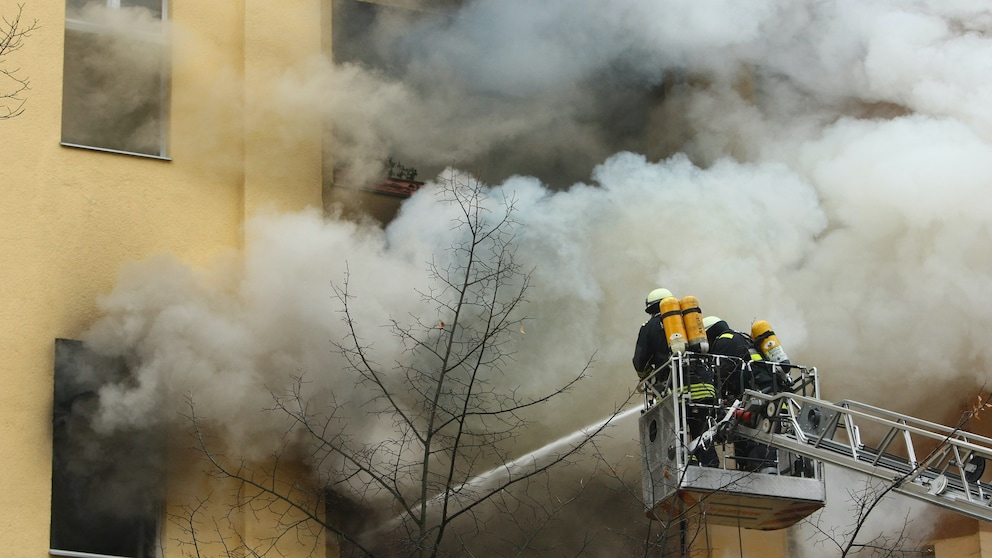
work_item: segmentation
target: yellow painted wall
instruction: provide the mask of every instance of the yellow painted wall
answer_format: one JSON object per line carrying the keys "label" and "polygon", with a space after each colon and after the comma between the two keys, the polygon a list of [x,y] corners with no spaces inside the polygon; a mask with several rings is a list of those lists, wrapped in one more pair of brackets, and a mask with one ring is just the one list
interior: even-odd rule
{"label": "yellow painted wall", "polygon": [[787,530],[767,531],[749,530],[723,526],[709,526],[709,541],[710,555],[714,557],[722,557],[739,556],[743,558],[750,558],[785,557],[789,556]]}
{"label": "yellow painted wall", "polygon": [[966,535],[947,538],[933,541],[934,558],[978,558],[992,556],[992,525],[985,522],[978,522],[978,527],[976,532]]}
{"label": "yellow painted wall", "polygon": [[[53,345],[55,337],[77,338],[95,319],[97,298],[111,289],[123,264],[164,252],[196,265],[240,244],[245,217],[265,206],[288,210],[321,205],[321,131],[316,118],[304,119],[299,112],[284,111],[272,100],[267,83],[319,53],[321,42],[321,0],[289,0],[282,2],[170,0],[170,17],[177,26],[174,39],[169,161],[60,147],[64,4],[60,1],[0,0],[0,16],[12,16],[24,2],[23,24],[37,18],[40,27],[24,41],[24,47],[5,59],[5,69],[18,68],[31,82],[23,115],[0,122],[0,281],[0,442],[0,539],[5,557],[40,558],[48,555],[50,506]],[[271,139],[268,132],[292,130]]]}
{"label": "yellow painted wall", "polygon": [[934,558],[972,558],[982,556],[980,541],[978,535],[968,535],[970,536],[956,537],[939,541],[934,544]]}

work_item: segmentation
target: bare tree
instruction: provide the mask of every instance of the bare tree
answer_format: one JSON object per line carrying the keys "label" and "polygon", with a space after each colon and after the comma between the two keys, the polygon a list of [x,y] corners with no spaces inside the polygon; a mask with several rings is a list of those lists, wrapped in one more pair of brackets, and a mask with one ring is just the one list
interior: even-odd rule
{"label": "bare tree", "polygon": [[[339,401],[315,409],[305,395],[309,380],[299,375],[290,393],[274,394],[273,412],[292,422],[285,447],[262,465],[220,454],[191,401],[189,417],[197,443],[215,475],[236,483],[239,491],[251,494],[246,505],[279,518],[282,523],[265,548],[253,548],[248,554],[263,556],[300,530],[323,530],[341,542],[341,555],[392,556],[581,555],[588,541],[574,535],[567,546],[541,536],[583,492],[583,483],[561,483],[553,473],[567,466],[620,413],[618,409],[602,421],[521,457],[518,443],[545,404],[566,393],[586,376],[592,357],[568,379],[546,392],[526,395],[512,378],[511,367],[528,366],[515,360],[515,345],[526,319],[522,313],[531,276],[515,260],[514,198],[494,199],[479,180],[452,173],[437,185],[442,206],[453,210],[450,247],[438,253],[427,265],[433,287],[417,294],[432,314],[391,318],[388,327],[404,348],[403,358],[387,367],[377,363],[373,345],[365,339],[347,274],[334,288],[347,334],[334,345],[364,400]],[[301,487],[278,469],[301,448],[308,448],[299,459],[323,474],[313,488]],[[198,504],[174,519],[185,534],[188,553],[195,556]],[[356,435],[356,421],[371,421],[390,434],[379,439]]]}
{"label": "bare tree", "polygon": [[860,488],[848,490],[848,500],[851,522],[846,525],[828,525],[823,522],[820,513],[808,518],[804,522],[814,530],[812,537],[817,544],[835,546],[841,557],[868,555],[889,558],[898,558],[922,555],[921,542],[910,535],[911,523],[907,513],[900,527],[894,531],[878,532],[869,535],[867,539],[863,536],[871,515],[891,493],[930,464],[935,457],[945,454],[950,446],[949,441],[982,413],[992,407],[992,392],[985,396],[979,395],[975,405],[965,410],[958,422],[948,435],[930,451],[927,456],[898,478],[888,483],[868,477]]}
{"label": "bare tree", "polygon": [[28,78],[19,75],[19,69],[10,69],[2,67],[6,58],[9,54],[18,50],[23,47],[23,39],[27,37],[38,28],[38,21],[34,20],[29,23],[22,22],[23,4],[19,4],[15,15],[11,18],[3,17],[0,26],[0,119],[10,119],[23,113],[26,99],[22,96],[24,92],[30,89],[30,83]]}
{"label": "bare tree", "polygon": [[872,478],[866,478],[863,484],[856,488],[848,489],[846,502],[851,521],[845,524],[836,524],[825,521],[819,512],[803,521],[814,530],[809,539],[813,545],[835,548],[839,557],[856,556],[867,556],[893,558],[899,558],[922,555],[920,541],[911,536],[912,524],[908,511],[904,514],[902,522],[896,529],[883,530],[872,533],[868,539],[863,536],[867,529],[869,516],[891,491],[891,485]]}

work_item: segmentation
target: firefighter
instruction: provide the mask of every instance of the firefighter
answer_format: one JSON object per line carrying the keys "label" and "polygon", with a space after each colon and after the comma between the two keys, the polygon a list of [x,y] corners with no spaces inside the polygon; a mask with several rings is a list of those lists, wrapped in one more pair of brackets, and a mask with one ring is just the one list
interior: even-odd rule
{"label": "firefighter", "polygon": [[746,362],[751,361],[751,366],[746,367],[739,363],[728,361],[721,366],[718,379],[723,397],[730,399],[738,398],[746,388],[771,393],[778,392],[781,382],[777,382],[771,366],[763,358],[757,346],[749,335],[731,329],[727,322],[716,316],[706,316],[703,321],[710,347],[709,354],[735,357]]}
{"label": "firefighter", "polygon": [[[645,312],[652,316],[640,327],[632,361],[634,369],[642,380],[656,370],[655,385],[664,385],[669,381],[670,370],[657,370],[667,365],[671,355],[661,317],[660,306],[662,300],[673,296],[670,290],[663,288],[656,288],[649,293],[645,300]],[[708,427],[707,418],[716,402],[716,390],[711,378],[705,374],[706,370],[693,369],[683,381],[683,389],[690,394],[691,404],[687,405],[686,420],[690,435],[693,440],[701,435]],[[699,449],[692,458],[703,466],[714,467],[719,466],[719,460],[714,447]]]}
{"label": "firefighter", "polygon": [[709,354],[734,357],[741,361],[726,360],[721,364],[717,380],[720,385],[720,391],[723,397],[733,400],[741,395],[745,389],[754,387],[753,374],[750,368],[743,366],[743,362],[752,361],[756,362],[761,360],[761,355],[754,347],[750,337],[740,332],[732,330],[727,322],[716,316],[706,316],[703,321],[710,347]]}
{"label": "firefighter", "polygon": [[[764,378],[768,373],[762,363],[762,358],[749,335],[731,329],[727,322],[716,316],[706,316],[703,321],[709,343],[709,354],[733,357],[740,360],[728,360],[719,367],[718,380],[722,396],[732,400],[740,397],[746,389],[755,389],[765,382]],[[775,465],[777,455],[775,448],[744,439],[734,439],[734,450],[736,466],[740,470],[774,473],[778,471]],[[745,366],[749,361],[753,366]]]}
{"label": "firefighter", "polygon": [[[639,379],[643,380],[655,369],[664,365],[671,355],[667,342],[660,313],[660,304],[662,299],[673,296],[671,292],[664,288],[658,288],[651,291],[645,299],[645,312],[652,316],[640,328],[632,360],[633,366],[638,375]],[[658,380],[663,381],[664,377]]]}

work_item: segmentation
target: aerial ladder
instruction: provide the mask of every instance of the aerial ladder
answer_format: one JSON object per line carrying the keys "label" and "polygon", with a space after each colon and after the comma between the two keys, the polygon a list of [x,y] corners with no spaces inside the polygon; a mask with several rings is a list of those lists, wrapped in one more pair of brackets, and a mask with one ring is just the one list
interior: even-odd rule
{"label": "aerial ladder", "polygon": [[[639,423],[642,454],[642,486],[647,516],[663,521],[703,514],[709,523],[764,530],[787,528],[823,507],[826,501],[823,463],[866,474],[892,486],[893,491],[979,520],[992,521],[992,487],[985,475],[985,462],[992,458],[992,439],[854,401],[827,402],[819,398],[819,377],[816,368],[787,364],[745,362],[729,357],[690,352],[676,355],[638,384],[645,396]],[[732,401],[722,398],[707,404],[692,402],[682,385],[691,367],[710,367],[720,385],[720,369],[746,370],[751,366],[764,366],[772,372],[773,386],[746,390]],[[733,450],[733,440],[745,440],[775,448],[773,466],[756,473]],[[687,418],[691,406],[705,406],[709,426],[700,436],[690,437]],[[717,447],[721,464],[716,467],[701,467],[694,456],[702,448]]]}

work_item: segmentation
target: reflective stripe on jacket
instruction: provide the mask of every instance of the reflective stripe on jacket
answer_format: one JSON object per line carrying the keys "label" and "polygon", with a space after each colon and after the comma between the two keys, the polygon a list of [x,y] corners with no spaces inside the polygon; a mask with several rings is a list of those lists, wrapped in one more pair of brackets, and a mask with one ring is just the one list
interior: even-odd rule
{"label": "reflective stripe on jacket", "polygon": [[[751,361],[759,361],[763,360],[761,356],[756,349],[748,346],[748,353]],[[717,337],[717,339],[733,339],[735,336],[735,332],[727,332]]]}
{"label": "reflective stripe on jacket", "polygon": [[696,383],[680,388],[680,393],[689,393],[691,400],[716,399],[716,390],[714,385],[709,383]]}

